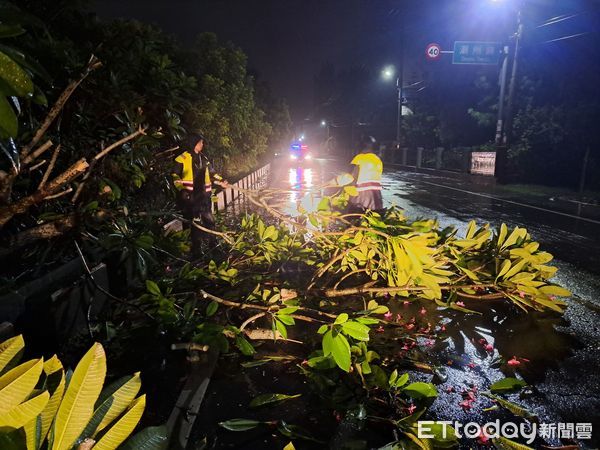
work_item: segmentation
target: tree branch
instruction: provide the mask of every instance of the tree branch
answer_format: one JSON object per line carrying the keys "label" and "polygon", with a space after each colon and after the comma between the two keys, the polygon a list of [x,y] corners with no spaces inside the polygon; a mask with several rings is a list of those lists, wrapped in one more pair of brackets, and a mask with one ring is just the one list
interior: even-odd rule
{"label": "tree branch", "polygon": [[37,130],[29,144],[23,147],[20,153],[21,160],[24,160],[30,152],[32,148],[36,146],[60,112],[72,94],[85,78],[94,70],[102,66],[102,64],[93,54],[79,79],[73,80],[61,94],[47,115],[42,124]]}
{"label": "tree branch", "polygon": [[38,187],[38,190],[42,189],[47,181],[56,163],[57,158],[61,148],[61,147],[60,143],[55,149],[53,153],[49,164]]}

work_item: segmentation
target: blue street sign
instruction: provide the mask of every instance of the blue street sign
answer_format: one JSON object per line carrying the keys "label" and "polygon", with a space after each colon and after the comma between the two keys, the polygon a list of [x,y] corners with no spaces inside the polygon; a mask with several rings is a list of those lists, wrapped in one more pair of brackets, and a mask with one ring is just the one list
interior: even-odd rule
{"label": "blue street sign", "polygon": [[497,65],[502,51],[502,44],[497,42],[462,41],[456,41],[454,44],[453,58],[452,63],[455,64],[493,65]]}

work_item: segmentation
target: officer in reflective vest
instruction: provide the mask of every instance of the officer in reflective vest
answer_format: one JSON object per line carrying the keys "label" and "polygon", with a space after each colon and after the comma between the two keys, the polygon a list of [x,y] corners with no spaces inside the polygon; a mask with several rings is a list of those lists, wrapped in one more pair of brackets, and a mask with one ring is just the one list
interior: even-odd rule
{"label": "officer in reflective vest", "polygon": [[[212,185],[208,158],[203,154],[204,140],[203,135],[193,135],[188,140],[188,146],[192,151],[184,151],[174,160],[181,165],[181,177],[175,176],[175,184],[179,191],[178,201],[184,216],[188,220],[199,219],[204,228],[214,229],[215,222],[212,210]],[[199,256],[202,236],[202,231],[196,227],[191,226],[192,253],[195,257]],[[218,174],[214,174],[215,180],[222,180]]]}
{"label": "officer in reflective vest", "polygon": [[375,139],[370,136],[361,142],[361,151],[353,159],[350,163],[356,166],[353,177],[358,194],[357,196],[350,197],[349,203],[351,208],[363,211],[369,210],[379,212],[383,211],[382,189],[381,180],[382,178],[383,164],[380,158],[373,152],[375,143]]}

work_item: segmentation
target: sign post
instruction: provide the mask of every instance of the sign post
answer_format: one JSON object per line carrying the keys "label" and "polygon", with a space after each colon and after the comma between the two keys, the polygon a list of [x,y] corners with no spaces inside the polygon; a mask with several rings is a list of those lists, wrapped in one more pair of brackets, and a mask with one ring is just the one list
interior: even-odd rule
{"label": "sign post", "polygon": [[499,61],[503,48],[501,43],[495,42],[467,41],[455,41],[454,46],[453,57],[452,64],[483,65],[497,65]]}
{"label": "sign post", "polygon": [[439,44],[435,43],[431,43],[427,45],[425,53],[428,60],[436,60],[440,58],[442,53],[441,47]]}

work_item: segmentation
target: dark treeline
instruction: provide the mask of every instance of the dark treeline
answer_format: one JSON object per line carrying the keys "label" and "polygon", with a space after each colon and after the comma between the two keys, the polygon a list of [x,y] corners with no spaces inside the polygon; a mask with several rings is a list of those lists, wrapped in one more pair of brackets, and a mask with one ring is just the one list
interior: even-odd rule
{"label": "dark treeline", "polygon": [[[110,249],[112,244],[102,238],[116,233],[133,245],[130,255],[143,273],[148,259],[143,258],[158,238],[160,225],[170,218],[152,213],[174,212],[175,190],[171,181],[177,145],[185,149],[187,137],[193,133],[202,133],[207,139],[206,153],[220,172],[230,178],[246,173],[262,162],[271,150],[288,141],[291,123],[287,105],[272,95],[268,87],[248,72],[246,55],[232,44],[220,42],[215,34],[200,33],[193,45],[185,47],[156,27],[133,21],[101,21],[77,0],[53,2],[27,0],[16,3],[5,1],[0,2],[2,56],[12,55],[10,68],[25,87],[20,91],[3,81],[0,85],[2,101],[0,130],[2,147],[1,175],[2,259],[20,251],[20,264],[12,268],[17,276],[23,267],[38,277],[46,264],[72,257],[74,246],[61,246],[85,229],[85,245]],[[34,148],[52,140],[52,146],[35,160],[27,161],[25,149],[68,84],[80,78],[93,54],[98,61],[88,75],[76,89]],[[56,187],[49,181],[71,168],[81,172]],[[101,150],[129,136],[133,137],[95,162]],[[31,257],[41,265],[34,271],[27,263]],[[91,167],[86,170],[80,163],[83,157]],[[132,135],[141,129],[144,134]]]}

